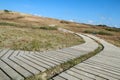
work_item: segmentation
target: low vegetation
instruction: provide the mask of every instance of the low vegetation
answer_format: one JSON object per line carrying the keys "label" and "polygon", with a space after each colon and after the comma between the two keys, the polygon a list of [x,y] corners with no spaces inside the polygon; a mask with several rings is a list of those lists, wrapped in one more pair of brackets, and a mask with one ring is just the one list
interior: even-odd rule
{"label": "low vegetation", "polygon": [[[21,29],[26,29],[24,28],[29,29],[27,28],[31,29],[31,32],[34,28],[34,30],[47,31],[47,32],[49,31],[53,32],[58,30],[56,29],[59,28],[55,26],[58,26],[71,30],[75,32],[85,33],[92,34],[96,34],[96,36],[97,36],[104,39],[109,42],[113,44],[115,44],[115,45],[120,47],[120,28],[111,28],[106,25],[102,24],[98,25],[92,25],[80,23],[81,24],[77,23],[71,22],[63,20],[59,20],[50,18],[42,17],[34,16],[27,14],[20,13],[11,11],[12,12],[7,13],[3,11],[1,12],[0,13],[0,26],[7,26]],[[53,27],[48,25],[56,25]],[[37,43],[37,41],[33,42],[35,41],[33,41],[31,44],[34,42],[34,43]],[[25,30],[21,30],[23,31]]]}
{"label": "low vegetation", "polygon": [[8,13],[12,11],[5,9],[4,12]]}
{"label": "low vegetation", "polygon": [[[42,20],[46,19],[47,20],[42,22],[41,23],[41,18],[38,17],[25,14],[17,13],[18,12],[14,12],[7,10],[5,10],[0,12],[0,48],[8,48],[16,50],[20,49],[20,50],[37,51],[43,51],[50,50],[59,49],[72,46],[75,45],[77,45],[84,42],[81,38],[72,34],[68,33],[61,32],[57,30],[59,28],[56,26],[50,26],[48,25],[53,25],[48,22],[47,21],[55,21],[49,18],[43,18]],[[45,23],[43,22],[47,22],[48,23]]]}
{"label": "low vegetation", "polygon": [[40,28],[40,29],[47,30],[57,30],[57,27],[55,25],[54,27],[50,26],[43,26],[41,27]]}
{"label": "low vegetation", "polygon": [[85,30],[84,33],[96,34],[103,35],[112,35],[112,34],[106,31],[99,31],[101,30],[97,31]]}
{"label": "low vegetation", "polygon": [[29,25],[23,24],[19,24],[12,22],[13,23],[9,22],[0,22],[0,25],[3,26],[12,26],[20,28],[28,28],[37,29],[50,30],[57,30],[59,28],[56,26],[49,26],[47,25],[43,26],[39,26]]}
{"label": "low vegetation", "polygon": [[102,24],[97,25],[95,26],[102,27],[107,27],[109,26]]}
{"label": "low vegetation", "polygon": [[64,33],[57,30],[56,31],[56,27],[53,31],[53,27],[51,31],[51,28],[39,29],[25,28],[21,28],[13,26],[6,26],[0,25],[0,48],[8,48],[17,50],[18,49],[22,50],[37,51],[43,51],[55,49],[59,49],[61,48],[68,47],[82,43],[83,41],[82,39],[72,34],[68,33]]}
{"label": "low vegetation", "polygon": [[[18,26],[18,25],[14,23],[4,22],[0,22],[0,25],[3,26]],[[20,25],[19,24],[19,26],[20,26]]]}
{"label": "low vegetation", "polygon": [[120,28],[107,28],[104,30],[116,32],[120,32]]}
{"label": "low vegetation", "polygon": [[60,23],[67,24],[71,23],[69,21],[61,20]]}
{"label": "low vegetation", "polygon": [[68,24],[70,25],[66,25],[64,28],[71,30],[75,32],[86,33],[90,34],[94,34],[99,37],[119,47],[120,47],[120,28],[109,27],[106,25],[100,25],[102,24],[98,25],[81,24],[77,25],[79,24],[75,25],[77,24]]}

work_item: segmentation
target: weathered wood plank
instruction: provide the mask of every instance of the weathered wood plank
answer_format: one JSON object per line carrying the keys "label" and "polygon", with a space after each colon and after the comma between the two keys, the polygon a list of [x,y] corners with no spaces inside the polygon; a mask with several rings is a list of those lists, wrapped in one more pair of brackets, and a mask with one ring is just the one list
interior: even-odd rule
{"label": "weathered wood plank", "polygon": [[87,76],[85,76],[81,74],[76,73],[75,71],[67,70],[68,71],[64,71],[69,74],[70,74],[70,75],[78,78],[82,80],[93,80],[93,79]]}
{"label": "weathered wood plank", "polygon": [[45,67],[41,66],[40,65],[33,62],[28,59],[26,59],[22,57],[18,56],[20,57],[17,56],[16,58],[24,62],[25,63],[34,67],[41,71],[45,71],[47,69]]}
{"label": "weathered wood plank", "polygon": [[[6,72],[13,80],[23,80],[25,78],[18,73],[12,68],[10,67],[2,61],[0,59],[0,64],[3,64],[1,65],[0,66],[0,68]],[[1,75],[2,75],[2,74],[1,73]]]}
{"label": "weathered wood plank", "polygon": [[83,75],[89,77],[93,79],[100,80],[107,80],[105,78],[95,75],[97,74],[93,74],[90,72],[84,71],[80,69],[78,69],[74,67],[73,66],[70,70],[74,71],[81,75]]}
{"label": "weathered wood plank", "polygon": [[20,60],[19,60],[16,58],[12,56],[16,56],[18,53],[18,51],[16,51],[9,57],[10,59],[11,60],[15,62],[19,65],[23,67],[25,69],[29,71],[34,74],[38,74],[40,71],[36,69],[25,63]]}
{"label": "weathered wood plank", "polygon": [[80,80],[80,79],[70,75],[64,72],[65,73],[58,74],[68,80]]}
{"label": "weathered wood plank", "polygon": [[59,76],[54,77],[53,80],[68,80],[64,78],[58,75]]}
{"label": "weathered wood plank", "polygon": [[4,72],[3,73],[1,69],[0,72],[0,80],[10,80],[10,79]]}

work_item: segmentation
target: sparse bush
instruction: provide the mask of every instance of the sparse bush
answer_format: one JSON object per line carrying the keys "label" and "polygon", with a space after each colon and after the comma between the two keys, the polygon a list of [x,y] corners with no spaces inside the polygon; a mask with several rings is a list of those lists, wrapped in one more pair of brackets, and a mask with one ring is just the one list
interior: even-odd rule
{"label": "sparse bush", "polygon": [[5,22],[0,22],[0,25],[7,26],[13,26],[23,28],[23,27],[26,28],[38,29],[49,30],[57,30],[58,27],[56,25],[55,27],[49,26],[41,26],[43,27],[38,26],[28,25],[23,25],[15,23]]}
{"label": "sparse bush", "polygon": [[47,26],[42,26],[44,27],[40,27],[40,29],[49,30],[57,30],[57,27],[53,27]]}
{"label": "sparse bush", "polygon": [[13,26],[21,28],[32,28],[32,26],[30,25],[24,25],[16,23],[6,22],[0,22],[0,25],[7,26]]}
{"label": "sparse bush", "polygon": [[111,33],[103,31],[98,31],[97,34],[102,35],[113,35]]}
{"label": "sparse bush", "polygon": [[11,12],[10,10],[6,10],[5,8],[4,12],[8,13]]}
{"label": "sparse bush", "polygon": [[93,33],[93,31],[87,30],[85,30],[84,33]]}
{"label": "sparse bush", "polygon": [[4,22],[0,22],[0,25],[9,26],[16,26],[16,24],[12,23]]}
{"label": "sparse bush", "polygon": [[107,28],[104,30],[116,32],[120,32],[120,28]]}
{"label": "sparse bush", "polygon": [[96,34],[103,35],[113,35],[111,33],[103,31],[97,31],[85,30],[84,33]]}
{"label": "sparse bush", "polygon": [[60,23],[69,24],[70,22],[62,20],[61,19]]}
{"label": "sparse bush", "polygon": [[97,25],[95,26],[103,27],[107,27],[109,26],[102,24]]}

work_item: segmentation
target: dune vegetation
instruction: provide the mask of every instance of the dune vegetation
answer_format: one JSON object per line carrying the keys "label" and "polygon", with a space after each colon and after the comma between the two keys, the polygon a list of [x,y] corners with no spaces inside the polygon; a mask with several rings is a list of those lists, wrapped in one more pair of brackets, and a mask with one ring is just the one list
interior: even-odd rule
{"label": "dune vegetation", "polygon": [[[83,39],[73,34],[68,33],[59,31],[58,28],[58,26],[51,26],[48,24],[41,24],[41,22],[39,22],[41,19],[37,18],[39,17],[34,16],[17,13],[11,12],[5,11],[7,12],[1,12],[0,15],[0,48],[8,48],[16,50],[20,50],[37,51],[41,51],[52,50],[59,49],[76,45],[80,44],[84,42]],[[33,21],[35,20],[39,20],[38,21],[38,22]]]}
{"label": "dune vegetation", "polygon": [[26,50],[38,50],[42,51],[52,49],[57,49],[71,46],[79,44],[84,42],[82,39],[74,35],[69,33],[65,33],[58,30],[59,27],[65,28],[72,31],[81,33],[92,34],[97,36],[115,45],[120,47],[120,28],[109,27],[106,25],[93,25],[81,23],[72,22],[68,21],[55,19],[51,18],[35,16],[33,15],[16,12],[9,11],[7,10],[3,10],[5,11],[0,11],[0,47],[3,48],[19,49]]}
{"label": "dune vegetation", "polygon": [[73,31],[83,33],[95,35],[113,44],[119,47],[120,47],[120,28],[110,27],[106,25],[97,25],[83,24],[68,24],[70,25],[66,25],[65,28]]}

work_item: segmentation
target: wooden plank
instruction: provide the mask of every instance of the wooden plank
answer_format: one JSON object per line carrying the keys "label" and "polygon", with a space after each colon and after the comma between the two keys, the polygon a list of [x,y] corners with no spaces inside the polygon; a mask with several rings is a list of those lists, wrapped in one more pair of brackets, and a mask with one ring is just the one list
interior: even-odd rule
{"label": "wooden plank", "polygon": [[78,56],[78,54],[75,54],[65,50],[61,49],[62,50],[58,50],[59,52],[64,53],[70,55],[74,57]]}
{"label": "wooden plank", "polygon": [[49,56],[41,54],[41,53],[36,52],[34,53],[38,56],[42,56],[43,58],[50,59],[50,60],[55,62],[59,64],[62,62],[63,61],[61,61]]}
{"label": "wooden plank", "polygon": [[117,79],[113,77],[112,77],[111,73],[109,76],[109,73],[104,73],[103,71],[97,70],[96,69],[84,66],[76,66],[74,67],[85,71],[87,71],[97,75],[105,78],[111,80],[119,80]]}
{"label": "wooden plank", "polygon": [[7,58],[11,55],[13,54],[11,53],[15,52],[13,50],[9,50],[2,58],[2,60],[6,63],[8,63],[6,64],[10,66],[17,71],[19,73],[25,77],[27,77],[31,75],[32,75],[32,74],[22,67],[9,59]]}
{"label": "wooden plank", "polygon": [[96,66],[101,67],[105,69],[107,69],[115,72],[120,73],[120,68],[118,68],[108,65],[97,62],[93,61],[86,61],[83,63],[85,63]]}
{"label": "wooden plank", "polygon": [[55,51],[51,51],[53,52],[48,54],[52,54],[50,55],[54,56],[52,55],[56,56],[56,57],[66,61],[70,60],[71,58],[64,56],[66,55],[60,54],[59,53]]}
{"label": "wooden plank", "polygon": [[40,66],[40,65],[33,62],[29,60],[19,56],[20,57],[17,56],[16,58],[24,62],[25,63],[34,67],[41,71],[45,71],[47,69],[44,67]]}
{"label": "wooden plank", "polygon": [[[36,60],[24,55],[23,57],[23,55],[20,57],[24,58],[25,62],[26,61],[30,63],[31,62],[40,66],[44,68],[50,68],[50,66],[46,64]],[[27,60],[25,60],[25,59],[26,59]]]}
{"label": "wooden plank", "polygon": [[13,58],[15,59],[11,59],[15,62],[28,71],[34,74],[38,74],[40,71],[32,66],[31,64],[31,66],[21,61],[16,58]]}
{"label": "wooden plank", "polygon": [[55,65],[58,65],[59,63],[50,59],[51,58],[46,58],[40,55],[39,56],[36,54],[34,53],[36,52],[32,53],[34,52],[29,53],[33,56],[38,57],[36,58],[41,59],[45,61],[46,61]]}
{"label": "wooden plank", "polygon": [[36,69],[35,68],[30,66],[31,65],[26,64],[20,60],[19,60],[12,56],[16,56],[18,53],[18,51],[16,51],[13,53],[14,54],[10,56],[10,59],[15,62],[19,65],[26,69],[27,70],[34,74],[38,74],[40,71]]}
{"label": "wooden plank", "polygon": [[2,61],[0,59],[0,64],[3,64],[1,65],[0,66],[0,68],[6,72],[13,80],[23,80],[25,78],[23,77],[13,69],[6,64]]}
{"label": "wooden plank", "polygon": [[[8,58],[14,51],[15,50],[10,50],[8,51],[7,52],[7,53],[2,56],[1,59],[8,59]],[[5,52],[6,52],[7,51],[5,51]]]}
{"label": "wooden plank", "polygon": [[68,80],[80,80],[80,79],[70,75],[64,72],[64,73],[59,74],[59,75]]}
{"label": "wooden plank", "polygon": [[82,80],[93,80],[93,79],[83,75],[76,73],[75,71],[67,70],[68,71],[64,71],[69,74],[70,74],[70,75],[78,78]]}
{"label": "wooden plank", "polygon": [[1,69],[0,72],[0,80],[10,80],[10,79],[4,72],[3,73]]}
{"label": "wooden plank", "polygon": [[99,71],[102,72],[106,74],[109,73],[109,75],[112,75],[114,77],[119,78],[120,74],[120,73],[116,73],[116,72],[106,69],[105,69],[101,67],[88,64],[84,63],[81,63],[80,66],[83,66],[96,69],[97,71],[101,70]]}
{"label": "wooden plank", "polygon": [[42,57],[44,56],[39,56],[35,54],[31,54],[31,55],[43,60],[53,64],[56,65],[61,64],[48,58]]}
{"label": "wooden plank", "polygon": [[65,56],[61,55],[56,52],[52,52],[51,54],[51,52],[47,52],[47,53],[44,54],[47,55],[48,55],[56,59],[64,62],[70,60],[70,58],[66,58]]}
{"label": "wooden plank", "polygon": [[5,54],[7,54],[5,53],[9,50],[7,49],[3,49],[0,53],[0,57],[1,57]]}
{"label": "wooden plank", "polygon": [[11,58],[15,58],[15,56],[17,56],[19,52],[19,50],[15,50],[17,51],[14,51],[10,57]]}
{"label": "wooden plank", "polygon": [[43,63],[52,67],[56,65],[52,63],[46,61],[41,58],[36,57],[32,55],[26,55],[26,57],[28,57],[35,60],[35,61]]}
{"label": "wooden plank", "polygon": [[89,72],[84,71],[76,68],[74,67],[73,67],[69,70],[74,71],[79,74],[82,75],[83,75],[90,78],[97,80],[107,80],[103,78]]}
{"label": "wooden plank", "polygon": [[31,73],[22,67],[8,59],[4,59],[3,61],[5,62],[14,69],[18,72],[25,77],[27,77],[33,74]]}
{"label": "wooden plank", "polygon": [[92,57],[94,58],[90,58],[89,60],[93,60],[99,62],[110,65],[116,67],[118,67],[119,69],[120,65],[119,67],[120,63],[115,63],[111,61],[113,60],[104,60],[104,57],[103,59],[99,58]]}
{"label": "wooden plank", "polygon": [[65,57],[65,58],[72,59],[77,57],[74,56],[69,54],[58,50],[57,52],[56,50],[56,54],[59,54]]}
{"label": "wooden plank", "polygon": [[96,55],[95,57],[97,58],[101,58],[107,61],[111,61],[111,62],[119,64],[120,62],[120,57],[119,59],[117,58],[104,56],[100,55]]}
{"label": "wooden plank", "polygon": [[83,54],[79,51],[81,50],[75,50],[72,48],[66,48],[61,50],[66,51],[72,53],[72,55],[81,55]]}
{"label": "wooden plank", "polygon": [[54,77],[53,80],[68,80],[64,78],[58,75],[59,76]]}

